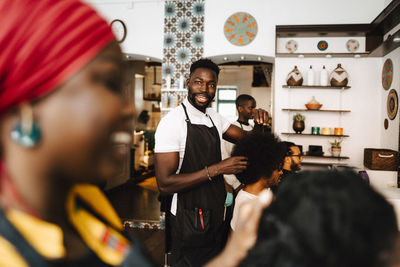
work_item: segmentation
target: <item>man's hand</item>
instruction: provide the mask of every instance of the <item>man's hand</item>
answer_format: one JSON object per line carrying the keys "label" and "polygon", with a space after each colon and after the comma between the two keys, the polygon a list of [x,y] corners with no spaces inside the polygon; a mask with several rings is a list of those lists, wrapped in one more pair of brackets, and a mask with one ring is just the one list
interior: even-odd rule
{"label": "man's hand", "polygon": [[248,162],[246,157],[240,156],[234,156],[236,157],[231,157],[224,160],[216,164],[214,164],[208,167],[211,176],[216,176],[222,174],[236,174],[241,172],[247,168],[247,164]]}
{"label": "man's hand", "polygon": [[254,112],[254,122],[257,124],[265,126],[268,126],[269,115],[268,112],[263,109],[255,109]]}

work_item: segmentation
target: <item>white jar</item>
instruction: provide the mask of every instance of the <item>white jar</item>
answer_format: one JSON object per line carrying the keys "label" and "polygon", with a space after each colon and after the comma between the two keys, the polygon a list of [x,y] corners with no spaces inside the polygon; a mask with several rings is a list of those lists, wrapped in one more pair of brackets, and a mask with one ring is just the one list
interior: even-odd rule
{"label": "white jar", "polygon": [[325,67],[324,65],[323,68],[320,73],[320,85],[323,86],[328,86],[328,72]]}

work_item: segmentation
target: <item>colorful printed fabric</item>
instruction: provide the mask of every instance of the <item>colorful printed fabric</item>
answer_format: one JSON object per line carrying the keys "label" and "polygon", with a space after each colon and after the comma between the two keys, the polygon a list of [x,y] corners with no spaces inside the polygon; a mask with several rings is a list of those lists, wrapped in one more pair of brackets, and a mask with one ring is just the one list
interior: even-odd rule
{"label": "colorful printed fabric", "polygon": [[0,1],[0,19],[1,23],[0,40],[0,115],[9,109],[23,102],[35,99],[48,93],[59,86],[84,66],[108,44],[114,37],[108,23],[95,12],[91,7],[76,0],[14,0],[10,1]]}

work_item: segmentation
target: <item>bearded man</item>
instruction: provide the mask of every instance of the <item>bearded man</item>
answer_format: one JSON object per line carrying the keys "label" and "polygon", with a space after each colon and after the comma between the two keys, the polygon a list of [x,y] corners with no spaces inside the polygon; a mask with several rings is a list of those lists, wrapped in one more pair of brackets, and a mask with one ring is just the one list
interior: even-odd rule
{"label": "bearded man", "polygon": [[[166,232],[171,235],[167,237],[170,241],[171,262],[172,266],[200,266],[219,253],[225,245],[228,228],[226,221],[226,194],[223,175],[239,173],[247,168],[247,158],[239,156],[231,157],[221,161],[221,138],[234,143],[248,133],[232,124],[213,109],[209,107],[215,96],[217,88],[219,69],[215,63],[208,59],[200,59],[192,64],[190,68],[190,75],[186,82],[188,96],[180,105],[170,112],[160,121],[155,136],[155,165],[156,177],[160,193],[164,195],[170,195],[172,199],[167,206],[167,219]],[[268,113],[261,109],[255,109],[254,114],[255,127],[252,131],[261,131],[268,121]]]}

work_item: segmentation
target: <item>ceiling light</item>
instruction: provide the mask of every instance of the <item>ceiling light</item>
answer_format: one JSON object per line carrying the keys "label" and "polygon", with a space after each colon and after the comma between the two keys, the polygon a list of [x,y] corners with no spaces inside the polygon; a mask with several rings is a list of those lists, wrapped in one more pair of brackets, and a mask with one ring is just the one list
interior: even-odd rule
{"label": "ceiling light", "polygon": [[150,57],[146,57],[146,61],[150,61]]}
{"label": "ceiling light", "polygon": [[257,59],[259,61],[263,60],[262,59],[262,57],[258,56]]}
{"label": "ceiling light", "polygon": [[223,57],[223,60],[226,61],[229,59],[227,57]]}
{"label": "ceiling light", "polygon": [[355,53],[354,58],[360,58],[360,54],[356,54]]}
{"label": "ceiling light", "polygon": [[131,59],[131,56],[129,55],[124,56],[127,58],[125,59]]}
{"label": "ceiling light", "polygon": [[246,58],[243,56],[241,56],[240,59],[243,60]]}
{"label": "ceiling light", "polygon": [[327,53],[326,58],[332,58],[332,55],[328,54]]}
{"label": "ceiling light", "polygon": [[302,54],[298,55],[298,58],[304,58],[304,56],[305,55]]}
{"label": "ceiling light", "polygon": [[393,38],[393,42],[400,42],[400,37],[397,36]]}

